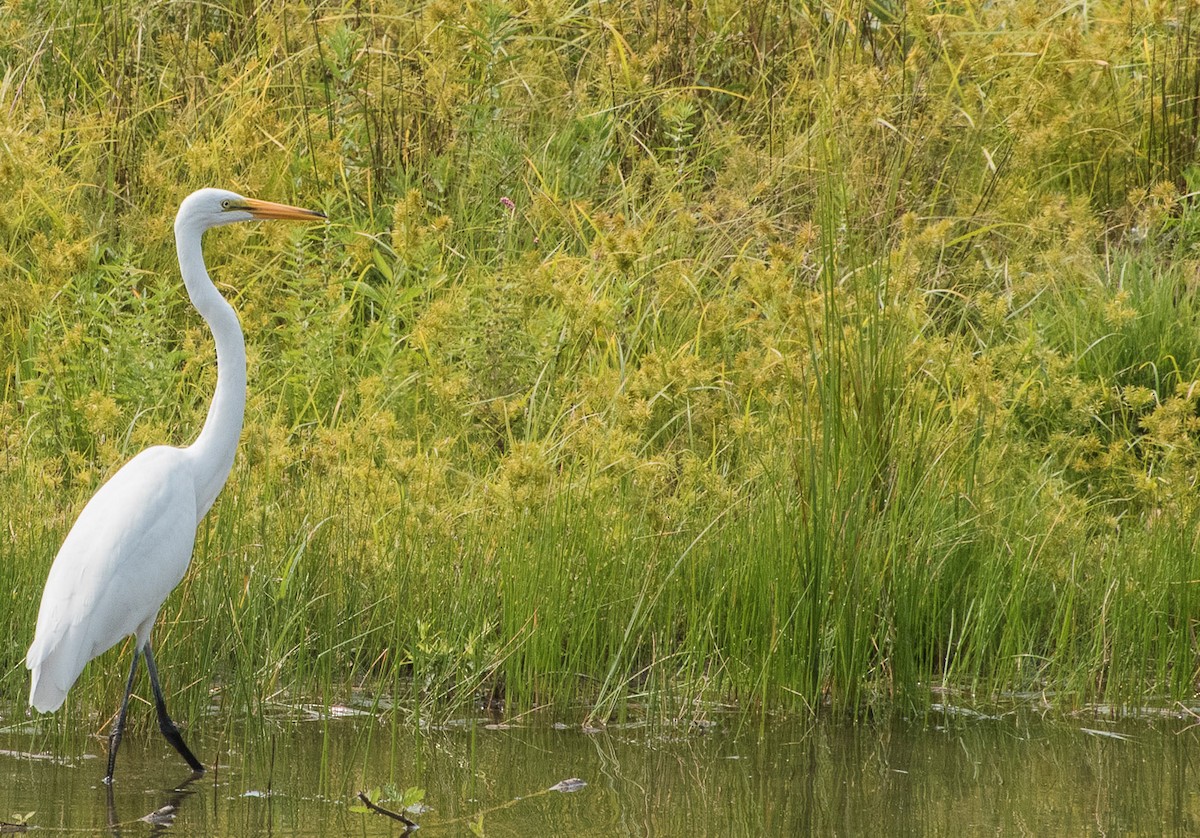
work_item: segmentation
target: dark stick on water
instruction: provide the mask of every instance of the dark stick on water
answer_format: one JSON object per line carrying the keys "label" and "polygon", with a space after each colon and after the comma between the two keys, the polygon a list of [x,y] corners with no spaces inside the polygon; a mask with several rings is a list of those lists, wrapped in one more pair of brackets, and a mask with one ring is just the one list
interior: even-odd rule
{"label": "dark stick on water", "polygon": [[372,811],[386,816],[403,823],[408,831],[417,828],[418,824],[399,813],[387,809],[372,802],[365,792],[360,792],[358,797],[365,806]]}

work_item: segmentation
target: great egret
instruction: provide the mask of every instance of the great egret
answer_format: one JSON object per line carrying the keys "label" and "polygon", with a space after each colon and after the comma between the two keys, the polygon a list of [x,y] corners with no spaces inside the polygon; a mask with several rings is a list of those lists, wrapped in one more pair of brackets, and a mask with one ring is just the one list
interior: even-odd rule
{"label": "great egret", "polygon": [[246,359],[244,339],[237,315],[209,278],[203,259],[201,238],[209,228],[256,219],[324,220],[321,212],[242,197],[236,193],[208,188],[194,192],[181,203],[174,225],[179,267],[191,301],[212,330],[219,370],[214,397],[199,437],[189,447],[154,446],[139,453],[112,476],[87,503],[63,543],[51,567],[40,606],[35,635],[25,661],[32,674],[30,705],[42,712],[58,710],[86,663],[132,634],[137,640],[123,700],[110,736],[106,783],[111,783],[140,654],[145,656],[161,732],[195,772],[204,771],[168,715],[150,644],[151,628],[166,597],[182,578],[190,562],[197,524],[211,507],[230,473],[242,425],[246,395]]}

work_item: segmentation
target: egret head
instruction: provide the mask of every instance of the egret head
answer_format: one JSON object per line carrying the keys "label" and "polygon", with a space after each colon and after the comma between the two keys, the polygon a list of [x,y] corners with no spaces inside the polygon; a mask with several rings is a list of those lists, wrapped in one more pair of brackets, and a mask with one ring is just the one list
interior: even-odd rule
{"label": "egret head", "polygon": [[176,227],[201,231],[214,227],[242,221],[275,219],[308,221],[325,220],[326,216],[320,212],[287,205],[247,198],[231,191],[211,188],[204,188],[192,193],[181,203],[175,222]]}

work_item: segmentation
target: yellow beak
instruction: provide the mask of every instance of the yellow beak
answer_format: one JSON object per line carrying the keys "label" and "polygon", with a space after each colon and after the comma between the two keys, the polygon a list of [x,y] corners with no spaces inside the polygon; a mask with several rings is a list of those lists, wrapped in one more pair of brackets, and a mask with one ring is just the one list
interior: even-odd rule
{"label": "yellow beak", "polygon": [[278,203],[253,199],[245,199],[243,208],[251,213],[254,218],[265,220],[298,220],[302,221],[321,220],[327,220],[326,215],[321,212]]}

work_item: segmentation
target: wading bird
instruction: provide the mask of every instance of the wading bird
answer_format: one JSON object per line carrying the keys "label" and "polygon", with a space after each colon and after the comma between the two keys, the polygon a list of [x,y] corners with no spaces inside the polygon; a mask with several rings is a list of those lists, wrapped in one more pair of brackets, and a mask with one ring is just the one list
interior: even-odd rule
{"label": "wading bird", "polygon": [[141,452],[115,473],[86,504],[62,545],[49,572],[26,665],[32,672],[30,705],[43,712],[58,710],[86,663],[132,634],[135,640],[133,660],[120,709],[110,735],[106,782],[111,783],[139,657],[145,656],[161,732],[196,773],[205,771],[168,715],[150,643],[150,633],[161,605],[183,576],[190,562],[198,523],[214,503],[231,470],[242,426],[246,395],[246,358],[243,334],[236,313],[211,281],[203,260],[201,240],[206,229],[254,219],[324,220],[321,212],[246,198],[225,190],[201,189],[182,201],[174,225],[179,266],[190,299],[213,333],[218,365],[216,391],[199,437],[188,447],[155,446]]}

